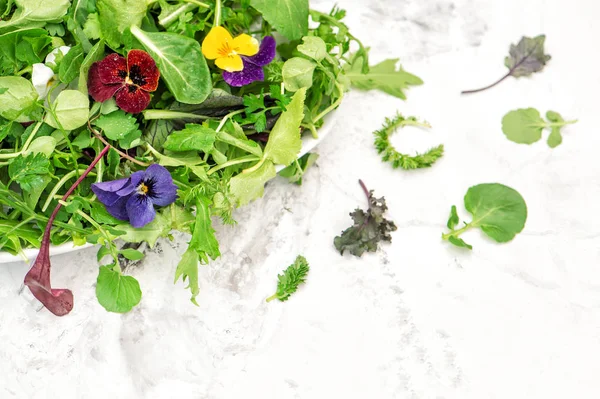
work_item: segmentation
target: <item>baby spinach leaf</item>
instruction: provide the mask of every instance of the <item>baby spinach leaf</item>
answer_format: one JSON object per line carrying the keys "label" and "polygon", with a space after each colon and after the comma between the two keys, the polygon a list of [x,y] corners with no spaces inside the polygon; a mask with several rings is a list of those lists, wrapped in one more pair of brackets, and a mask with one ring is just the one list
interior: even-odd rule
{"label": "baby spinach leaf", "polygon": [[[454,245],[471,249],[473,248],[458,237],[463,233],[472,228],[480,228],[484,233],[497,242],[503,243],[510,241],[523,230],[527,217],[527,207],[523,198],[516,190],[501,184],[481,184],[470,188],[464,198],[465,207],[473,216],[473,220],[458,230],[454,229],[455,225],[450,227],[453,223],[448,223],[451,232],[442,235],[442,239],[450,241]],[[451,221],[458,220],[458,215],[454,219],[451,213]],[[454,206],[452,214],[456,211]]]}
{"label": "baby spinach leaf", "polygon": [[204,126],[195,124],[187,124],[185,129],[172,133],[167,139],[163,146],[169,150],[178,152],[185,151],[200,151],[208,154],[213,148],[217,133],[214,130]]}
{"label": "baby spinach leaf", "polygon": [[22,77],[10,76],[5,77],[0,77],[0,89],[7,89],[0,93],[0,104],[3,104],[0,108],[0,116],[11,121],[24,122],[28,120],[30,115],[38,108],[37,99],[38,101],[38,95],[34,87],[30,81]]}
{"label": "baby spinach leaf", "polygon": [[177,101],[189,104],[200,104],[209,96],[212,90],[211,76],[199,43],[194,39],[172,33],[155,33],[145,32],[133,25],[130,32],[138,39],[155,61],[166,84]]}
{"label": "baby spinach leaf", "polygon": [[84,53],[81,44],[71,48],[60,63],[58,74],[60,81],[66,84],[68,84],[76,78],[80,72],[80,68],[84,59]]}
{"label": "baby spinach leaf", "polygon": [[49,125],[57,129],[61,128],[68,131],[76,129],[86,124],[88,120],[89,108],[89,101],[88,97],[79,91],[75,90],[63,90],[57,97],[52,106],[53,113],[46,114],[45,122]]}
{"label": "baby spinach leaf", "polygon": [[294,57],[285,62],[282,72],[283,76],[283,79],[286,89],[292,92],[295,92],[302,88],[310,88],[313,83],[313,76],[316,65],[313,61],[298,57]]}
{"label": "baby spinach leaf", "polygon": [[352,85],[356,88],[362,90],[379,90],[401,99],[406,99],[405,91],[409,86],[422,85],[423,81],[418,77],[405,71],[401,66],[397,69],[396,66],[398,59],[389,59],[371,67],[368,73],[363,73],[362,64],[361,60],[363,56],[359,56],[353,61],[346,70],[346,75],[350,80]]}
{"label": "baby spinach leaf", "polygon": [[267,160],[257,169],[253,171],[241,173],[230,179],[230,193],[233,198],[237,206],[243,206],[263,196],[264,192],[264,185],[270,180],[277,176],[273,161]]}
{"label": "baby spinach leaf", "polygon": [[545,35],[540,35],[534,38],[522,37],[517,45],[511,44],[509,52],[509,56],[505,58],[505,66],[510,69],[507,74],[492,84],[483,88],[474,90],[463,91],[462,94],[470,94],[484,91],[494,87],[502,82],[511,76],[516,78],[529,76],[534,73],[542,71],[546,64],[552,57],[546,54],[544,49]]}
{"label": "baby spinach leaf", "polygon": [[250,4],[263,15],[263,18],[272,25],[284,36],[290,40],[296,40],[301,38],[308,33],[309,0],[251,0]]}
{"label": "baby spinach leaf", "polygon": [[140,27],[147,10],[147,4],[146,0],[97,0],[96,5],[98,13],[98,20],[102,35],[101,37],[105,39],[109,46],[116,48],[120,47],[123,41],[123,32],[132,26]]}
{"label": "baby spinach leaf", "polygon": [[115,266],[111,265],[109,266],[101,266],[99,272],[96,288],[96,295],[99,303],[109,312],[122,313],[128,312],[140,302],[142,295],[139,283],[134,277],[122,275],[120,271],[115,270]]}
{"label": "baby spinach leaf", "polygon": [[271,132],[266,146],[264,152],[264,159],[270,159],[276,164],[285,165],[289,165],[297,158],[302,146],[300,126],[304,117],[304,103],[306,95],[306,89],[297,90],[293,97],[285,112],[283,112]]}

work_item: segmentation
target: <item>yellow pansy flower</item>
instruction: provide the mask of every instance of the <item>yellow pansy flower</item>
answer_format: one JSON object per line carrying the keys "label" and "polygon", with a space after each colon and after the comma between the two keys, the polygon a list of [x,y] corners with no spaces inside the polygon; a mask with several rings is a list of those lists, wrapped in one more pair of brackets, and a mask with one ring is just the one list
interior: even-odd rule
{"label": "yellow pansy flower", "polygon": [[257,40],[246,34],[242,34],[234,38],[225,28],[218,26],[211,29],[211,30],[204,40],[202,46],[202,52],[207,59],[214,60],[217,67],[229,72],[237,72],[244,70],[244,65],[241,56],[253,56],[259,52],[259,44]]}

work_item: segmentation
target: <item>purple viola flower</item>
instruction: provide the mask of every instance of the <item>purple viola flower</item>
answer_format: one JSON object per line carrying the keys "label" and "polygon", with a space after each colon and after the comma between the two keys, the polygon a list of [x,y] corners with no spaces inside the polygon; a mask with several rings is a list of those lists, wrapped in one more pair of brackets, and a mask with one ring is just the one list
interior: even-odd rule
{"label": "purple viola flower", "polygon": [[130,177],[113,181],[92,184],[92,190],[103,204],[111,215],[120,220],[128,221],[133,227],[138,228],[142,227],[154,220],[156,213],[153,205],[166,206],[172,204],[177,198],[177,187],[167,169],[157,164],[153,164],[144,171],[135,172]]}
{"label": "purple viola flower", "polygon": [[257,54],[253,56],[241,56],[244,66],[243,70],[235,72],[223,71],[223,79],[231,86],[237,87],[241,87],[257,81],[264,81],[264,74],[263,67],[272,62],[276,53],[276,42],[274,38],[270,36],[264,37]]}

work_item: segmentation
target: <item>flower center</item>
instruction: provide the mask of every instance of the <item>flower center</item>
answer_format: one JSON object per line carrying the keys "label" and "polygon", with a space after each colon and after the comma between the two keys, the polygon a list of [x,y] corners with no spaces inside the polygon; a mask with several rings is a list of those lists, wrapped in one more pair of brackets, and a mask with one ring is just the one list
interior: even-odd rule
{"label": "flower center", "polygon": [[230,43],[226,42],[225,41],[219,51],[219,54],[223,57],[231,57],[237,55],[237,49],[231,47]]}
{"label": "flower center", "polygon": [[138,193],[142,195],[147,195],[149,191],[149,187],[143,181],[138,187]]}
{"label": "flower center", "polygon": [[128,79],[129,79],[131,83],[127,82],[127,80],[126,79],[126,83],[130,84],[134,84],[139,86],[143,86],[147,83],[142,73],[142,71],[139,65],[132,65],[129,69],[129,74]]}

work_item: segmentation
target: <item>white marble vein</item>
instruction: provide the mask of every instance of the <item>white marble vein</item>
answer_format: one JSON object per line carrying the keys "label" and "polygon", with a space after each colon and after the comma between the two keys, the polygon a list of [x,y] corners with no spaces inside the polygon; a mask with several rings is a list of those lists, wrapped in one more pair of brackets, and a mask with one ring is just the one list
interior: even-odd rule
{"label": "white marble vein", "polygon": [[[107,314],[93,297],[97,266],[93,249],[54,258],[53,281],[74,291],[77,305],[70,316],[56,319],[18,291],[27,266],[23,264],[0,265],[0,398],[157,398],[224,399],[244,397],[274,399],[511,398],[600,398],[600,176],[598,169],[597,95],[600,90],[599,57],[591,41],[600,36],[600,6],[593,0],[560,1],[554,0],[337,0],[348,12],[348,24],[372,49],[372,61],[401,56],[407,70],[420,74],[427,84],[410,91],[408,103],[377,93],[351,92],[340,110],[336,129],[319,148],[319,166],[310,171],[302,187],[291,186],[281,179],[270,184],[263,199],[236,213],[239,226],[217,228],[224,257],[201,270],[200,308],[192,306],[182,284],[172,285],[176,262],[184,249],[185,237],[160,242],[141,264],[127,271],[139,279],[145,293],[141,306],[126,315]],[[485,182],[501,182],[520,190],[530,207],[526,230],[511,244],[495,245],[475,231],[466,237],[476,248],[470,253],[454,249],[439,240],[451,205],[459,205],[468,186]],[[349,224],[348,211],[364,203],[358,177],[389,200],[390,215],[399,225],[393,244],[361,259],[339,256],[332,247],[332,238]],[[444,142],[448,154],[432,169],[408,173],[394,170],[381,163],[372,146],[372,131],[397,110],[427,119],[435,127],[429,132],[405,129],[394,138],[396,146],[415,151]],[[563,145],[551,151],[543,142],[523,147],[507,141],[500,130],[501,117],[510,109],[530,106],[558,111],[581,122],[565,129]],[[509,42],[540,33],[548,34],[547,49],[554,56],[546,71],[530,79],[509,80],[492,91],[471,97],[459,97],[460,90],[483,86],[505,73],[503,61]],[[276,275],[301,252],[312,265],[308,284],[286,304],[263,302],[275,288]],[[334,5],[334,1],[310,1],[321,10]]]}

